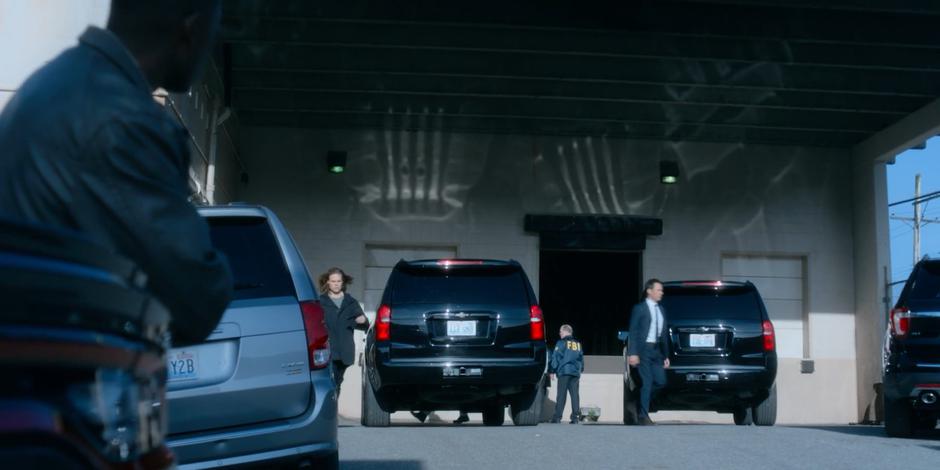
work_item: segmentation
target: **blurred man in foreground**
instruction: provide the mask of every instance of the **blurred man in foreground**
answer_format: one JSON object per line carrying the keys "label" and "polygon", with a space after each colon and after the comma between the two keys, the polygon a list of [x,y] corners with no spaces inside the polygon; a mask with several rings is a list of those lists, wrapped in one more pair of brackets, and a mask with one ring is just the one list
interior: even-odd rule
{"label": "blurred man in foreground", "polygon": [[156,87],[179,93],[188,90],[206,61],[221,17],[220,0],[113,0],[106,30],[90,26],[79,38],[79,45],[67,50],[29,77],[0,116],[0,217],[75,230],[134,262],[149,276],[148,288],[171,311],[174,346],[202,341],[213,331],[229,300],[233,283],[226,259],[211,245],[206,224],[188,200],[189,144],[186,130],[151,98]]}

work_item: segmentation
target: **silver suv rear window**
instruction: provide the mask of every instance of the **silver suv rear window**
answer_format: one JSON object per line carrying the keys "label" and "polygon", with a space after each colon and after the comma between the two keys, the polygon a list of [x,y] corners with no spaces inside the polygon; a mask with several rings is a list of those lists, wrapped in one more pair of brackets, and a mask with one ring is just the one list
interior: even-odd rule
{"label": "silver suv rear window", "polygon": [[234,293],[233,300],[288,296],[296,296],[291,277],[271,228],[266,219],[259,217],[207,217],[210,228],[210,236],[215,247],[227,256],[234,278]]}

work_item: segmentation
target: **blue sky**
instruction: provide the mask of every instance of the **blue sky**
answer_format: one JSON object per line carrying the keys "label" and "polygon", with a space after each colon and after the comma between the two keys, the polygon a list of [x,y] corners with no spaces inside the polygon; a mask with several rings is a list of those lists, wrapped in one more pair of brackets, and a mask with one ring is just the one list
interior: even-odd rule
{"label": "blue sky", "polygon": [[[888,190],[888,203],[912,198],[914,194],[914,180],[916,174],[921,173],[921,190],[922,194],[940,190],[940,136],[928,140],[926,150],[909,150],[897,156],[895,164],[887,166]],[[906,279],[913,265],[913,232],[910,224],[895,220],[890,220],[891,254],[891,273],[893,280],[898,281]],[[928,254],[934,257],[940,257],[940,223],[922,226],[921,235],[921,256]],[[925,218],[940,218],[940,199],[934,199],[927,204],[924,213]],[[913,217],[913,206],[908,204],[889,207],[889,212],[896,216]],[[895,287],[895,300],[900,291],[901,285]]]}

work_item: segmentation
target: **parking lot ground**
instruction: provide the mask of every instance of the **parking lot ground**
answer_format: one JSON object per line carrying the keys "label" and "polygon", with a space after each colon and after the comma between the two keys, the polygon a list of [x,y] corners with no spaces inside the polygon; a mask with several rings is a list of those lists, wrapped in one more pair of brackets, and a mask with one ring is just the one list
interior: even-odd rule
{"label": "parking lot ground", "polygon": [[940,469],[940,429],[911,439],[887,438],[880,426],[808,426],[740,427],[731,425],[664,423],[651,427],[639,427],[608,424],[542,424],[536,427],[486,427],[474,421],[467,425],[398,423],[388,428],[365,428],[347,421],[340,425],[339,436],[341,468],[363,470],[498,469],[568,469],[572,470],[615,469],[931,469]]}

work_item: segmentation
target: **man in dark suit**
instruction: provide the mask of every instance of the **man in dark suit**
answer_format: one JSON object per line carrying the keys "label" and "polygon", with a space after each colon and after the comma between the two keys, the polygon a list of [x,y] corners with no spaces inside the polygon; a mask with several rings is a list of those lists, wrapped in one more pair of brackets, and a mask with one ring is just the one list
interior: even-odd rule
{"label": "man in dark suit", "polygon": [[628,362],[631,367],[636,367],[641,379],[640,396],[637,409],[638,425],[650,425],[654,424],[649,417],[649,408],[654,392],[665,386],[666,382],[665,369],[670,366],[668,336],[665,326],[665,314],[659,303],[663,296],[663,283],[657,279],[649,279],[645,285],[645,300],[635,305],[632,311],[629,330]]}

